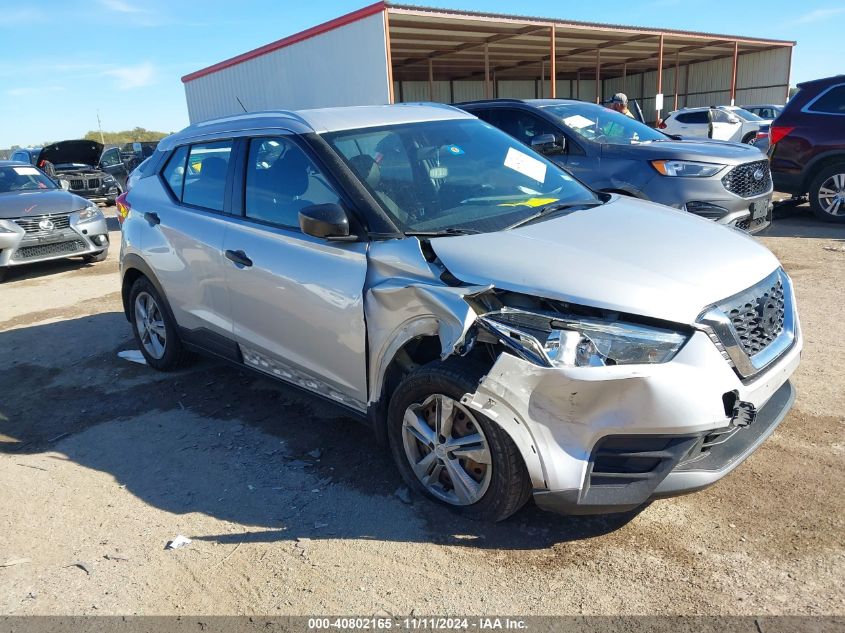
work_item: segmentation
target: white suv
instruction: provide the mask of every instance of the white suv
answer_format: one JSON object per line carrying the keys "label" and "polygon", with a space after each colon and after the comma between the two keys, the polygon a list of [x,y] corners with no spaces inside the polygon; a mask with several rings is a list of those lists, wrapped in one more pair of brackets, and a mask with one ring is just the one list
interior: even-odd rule
{"label": "white suv", "polygon": [[671,112],[658,127],[667,134],[688,137],[701,137],[719,140],[753,144],[761,128],[771,124],[771,120],[767,120],[736,106],[718,106],[716,107],[706,107],[686,108]]}
{"label": "white suv", "polygon": [[567,513],[619,512],[652,499],[706,487],[731,471],[777,427],[793,401],[789,377],[798,365],[802,343],[790,280],[770,252],[742,232],[662,206],[613,194],[596,194],[518,141],[465,112],[446,106],[402,105],[249,114],[197,124],[164,140],[126,198],[121,259],[124,308],[148,365],[165,371],[182,365],[193,350],[210,353],[327,398],[369,423],[390,450],[403,477],[417,491],[464,513],[499,521],[519,509],[532,494],[541,507]]}

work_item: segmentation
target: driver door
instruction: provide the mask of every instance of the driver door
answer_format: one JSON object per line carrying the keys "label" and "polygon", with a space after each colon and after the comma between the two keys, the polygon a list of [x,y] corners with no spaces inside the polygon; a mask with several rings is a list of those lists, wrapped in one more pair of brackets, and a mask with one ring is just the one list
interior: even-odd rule
{"label": "driver door", "polygon": [[343,203],[337,189],[309,154],[288,135],[249,139],[245,172],[237,181],[244,183],[242,197],[232,205],[242,205],[241,213],[230,219],[224,240],[223,253],[236,338],[246,364],[308,390],[319,393],[354,409],[366,411],[366,336],[363,307],[363,292],[367,267],[367,242],[331,242],[304,234],[299,227],[298,210],[314,204]]}
{"label": "driver door", "polygon": [[712,122],[712,138],[716,140],[733,141],[740,141],[742,124],[733,117],[723,110],[713,108],[710,110],[710,114]]}

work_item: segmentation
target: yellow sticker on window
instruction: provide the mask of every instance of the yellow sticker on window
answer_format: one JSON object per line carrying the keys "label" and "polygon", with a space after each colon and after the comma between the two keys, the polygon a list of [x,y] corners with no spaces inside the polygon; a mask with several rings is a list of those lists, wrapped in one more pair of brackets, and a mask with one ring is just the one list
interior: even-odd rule
{"label": "yellow sticker on window", "polygon": [[545,206],[550,203],[556,202],[558,198],[546,198],[534,197],[523,201],[504,203],[497,206],[510,207],[522,206],[535,207]]}

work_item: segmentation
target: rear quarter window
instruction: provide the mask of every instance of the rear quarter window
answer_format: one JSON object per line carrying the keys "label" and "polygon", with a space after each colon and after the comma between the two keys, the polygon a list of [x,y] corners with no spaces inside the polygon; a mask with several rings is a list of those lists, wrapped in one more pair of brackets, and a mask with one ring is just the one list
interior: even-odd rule
{"label": "rear quarter window", "polygon": [[163,179],[170,190],[177,200],[181,201],[183,188],[186,158],[188,153],[188,146],[182,146],[175,150],[165,166],[161,173]]}
{"label": "rear quarter window", "polygon": [[805,108],[807,112],[823,114],[845,115],[845,84],[840,84],[829,88],[808,104]]}

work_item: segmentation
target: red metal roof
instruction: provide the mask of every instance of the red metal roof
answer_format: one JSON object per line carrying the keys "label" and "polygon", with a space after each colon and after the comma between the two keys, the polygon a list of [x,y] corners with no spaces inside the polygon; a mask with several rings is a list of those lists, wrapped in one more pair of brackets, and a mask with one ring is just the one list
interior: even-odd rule
{"label": "red metal roof", "polygon": [[385,10],[385,4],[384,0],[380,0],[375,3],[316,26],[268,44],[181,77],[182,82],[186,83],[193,80],[236,65],[311,38],[357,21]]}

